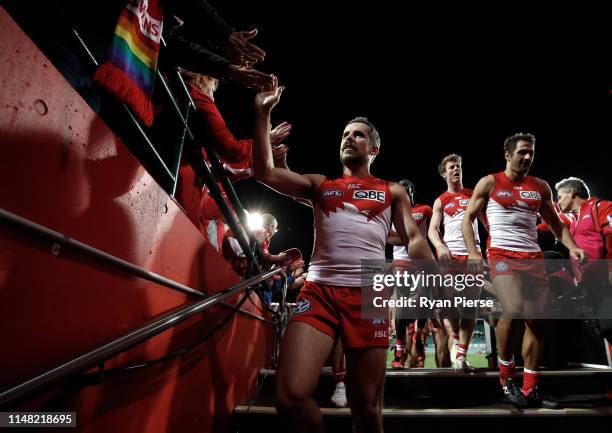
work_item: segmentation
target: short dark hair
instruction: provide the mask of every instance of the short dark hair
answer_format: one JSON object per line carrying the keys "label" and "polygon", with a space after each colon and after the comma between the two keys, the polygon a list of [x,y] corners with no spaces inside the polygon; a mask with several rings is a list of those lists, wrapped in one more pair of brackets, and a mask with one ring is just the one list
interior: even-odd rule
{"label": "short dark hair", "polygon": [[510,136],[505,139],[504,144],[504,151],[507,151],[512,154],[515,150],[519,141],[525,141],[534,145],[536,140],[534,135],[529,133],[524,133],[520,132]]}
{"label": "short dark hair", "polygon": [[409,180],[407,179],[403,179],[398,182],[402,187],[404,187],[409,197],[412,204],[414,204],[414,197],[415,187],[413,183]]}
{"label": "short dark hair", "polygon": [[576,177],[569,177],[558,182],[555,186],[556,190],[565,189],[572,189],[575,191],[576,195],[584,199],[590,198],[590,192],[588,187],[585,182],[581,179]]}
{"label": "short dark hair", "polygon": [[365,117],[356,117],[347,122],[346,126],[353,123],[362,123],[367,125],[370,129],[369,136],[375,148],[380,148],[381,142],[380,136],[378,132],[372,122]]}

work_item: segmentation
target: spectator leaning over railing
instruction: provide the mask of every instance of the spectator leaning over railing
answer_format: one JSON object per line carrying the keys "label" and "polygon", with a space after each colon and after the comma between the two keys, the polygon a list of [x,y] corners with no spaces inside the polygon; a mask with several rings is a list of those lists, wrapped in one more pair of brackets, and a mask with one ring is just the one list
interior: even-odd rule
{"label": "spectator leaning over railing", "polygon": [[[228,128],[215,103],[214,94],[218,87],[220,81],[209,76],[186,70],[182,70],[188,89],[196,107],[196,112],[192,119],[191,124],[198,140],[206,140],[219,155],[229,176],[233,182],[252,176],[252,139],[237,139]],[[193,169],[186,157],[182,159],[179,174],[179,181],[176,195],[191,221],[205,233],[213,245],[218,249],[222,240],[224,232],[221,213],[213,199],[197,178]],[[284,122],[270,131],[270,140],[277,145],[288,136],[291,130],[291,124]],[[203,157],[207,159],[206,153],[202,150]],[[210,226],[211,221],[215,221],[214,227]]]}

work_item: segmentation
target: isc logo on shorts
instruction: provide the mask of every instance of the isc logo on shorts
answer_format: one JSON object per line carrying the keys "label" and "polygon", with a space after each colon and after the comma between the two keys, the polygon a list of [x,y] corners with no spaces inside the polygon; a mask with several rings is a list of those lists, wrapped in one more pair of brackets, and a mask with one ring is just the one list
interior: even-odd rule
{"label": "isc logo on shorts", "polygon": [[323,195],[323,197],[337,196],[341,196],[344,194],[343,191],[339,190],[325,190],[322,195]]}
{"label": "isc logo on shorts", "polygon": [[540,200],[541,198],[541,196],[539,192],[531,191],[520,191],[520,197],[524,199],[533,199]]}
{"label": "isc logo on shorts", "polygon": [[358,190],[353,192],[353,199],[360,199],[376,201],[383,203],[385,202],[385,192],[377,190]]}
{"label": "isc logo on shorts", "polygon": [[297,305],[294,314],[298,314],[303,313],[311,309],[311,305],[309,301],[307,300],[302,300],[297,303]]}
{"label": "isc logo on shorts", "polygon": [[508,264],[504,262],[498,262],[497,264],[496,262],[495,269],[499,272],[503,272],[508,270],[509,268]]}

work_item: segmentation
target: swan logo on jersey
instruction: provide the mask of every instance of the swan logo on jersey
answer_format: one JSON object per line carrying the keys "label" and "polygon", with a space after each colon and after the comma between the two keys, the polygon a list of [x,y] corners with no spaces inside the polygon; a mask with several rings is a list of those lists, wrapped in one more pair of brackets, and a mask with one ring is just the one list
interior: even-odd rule
{"label": "swan logo on jersey", "polygon": [[323,197],[328,197],[337,196],[335,197],[341,196],[345,193],[344,192],[340,190],[327,190],[323,192]]}
{"label": "swan logo on jersey", "polygon": [[540,200],[541,198],[541,196],[539,192],[531,191],[520,191],[519,196],[524,199],[529,199]]}
{"label": "swan logo on jersey", "polygon": [[306,312],[311,309],[311,303],[307,300],[302,300],[297,303],[297,305],[294,314],[298,314]]}
{"label": "swan logo on jersey", "polygon": [[359,191],[354,191],[353,195],[353,199],[368,200],[376,201],[381,203],[385,203],[385,191],[375,190],[357,190]]}
{"label": "swan logo on jersey", "polygon": [[459,205],[463,207],[468,206],[469,202],[469,199],[460,199],[459,201]]}
{"label": "swan logo on jersey", "polygon": [[508,264],[504,262],[497,262],[495,266],[496,271],[501,272],[507,271],[509,268]]}
{"label": "swan logo on jersey", "polygon": [[512,197],[513,195],[513,193],[509,191],[498,191],[496,194],[496,196],[501,197]]}

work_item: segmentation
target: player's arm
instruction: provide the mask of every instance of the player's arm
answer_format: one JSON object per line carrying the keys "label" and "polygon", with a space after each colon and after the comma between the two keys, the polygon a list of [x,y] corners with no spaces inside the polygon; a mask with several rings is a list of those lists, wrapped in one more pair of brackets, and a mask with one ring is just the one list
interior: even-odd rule
{"label": "player's arm", "polygon": [[[423,235],[426,239],[427,241],[429,227],[430,225],[431,219],[431,215],[428,214],[431,212],[425,212],[424,215],[424,220],[419,227],[420,227],[421,230]],[[428,209],[431,210],[431,208]]]}
{"label": "player's arm", "polygon": [[432,210],[432,215],[428,230],[428,236],[435,249],[438,260],[442,263],[449,262],[452,258],[450,251],[440,236],[440,226],[442,221],[443,215],[442,202],[438,197],[434,203]]}
{"label": "player's arm", "polygon": [[284,87],[279,87],[275,76],[272,90],[258,93],[255,99],[255,127],[253,141],[253,166],[255,178],[271,188],[283,194],[306,199],[312,198],[315,190],[322,181],[324,176],[315,174],[303,175],[278,167],[274,167],[272,152],[269,135],[270,131],[270,119],[271,111],[278,102]]}
{"label": "player's arm", "polygon": [[474,219],[483,212],[489,196],[495,184],[494,177],[490,175],[480,179],[475,188],[471,197],[463,218],[461,227],[462,231],[462,235],[468,252],[468,267],[472,273],[481,273],[483,270],[482,258],[476,242],[476,237],[473,226]]}
{"label": "player's arm", "polygon": [[395,230],[391,229],[388,235],[387,240],[387,244],[389,244],[395,246],[399,246],[403,245],[403,244],[402,240],[398,234]]}
{"label": "player's arm", "polygon": [[398,236],[402,240],[402,245],[406,246],[409,256],[414,259],[418,259],[433,260],[434,258],[428,244],[414,220],[411,214],[411,207],[408,195],[403,187],[396,183],[390,183],[390,187],[392,195],[392,211],[393,223]]}
{"label": "player's arm", "polygon": [[583,263],[586,259],[586,253],[576,245],[567,226],[561,221],[552,201],[552,193],[550,187],[547,182],[541,179],[537,179],[540,188],[541,202],[539,213],[557,239],[569,250],[570,258],[576,259]]}

